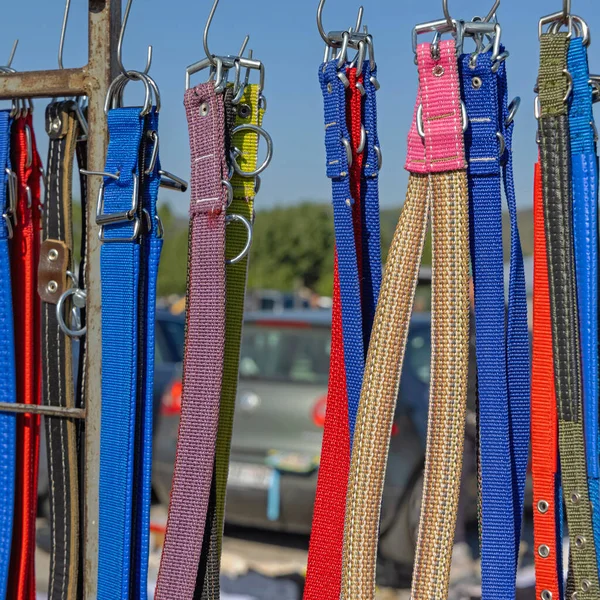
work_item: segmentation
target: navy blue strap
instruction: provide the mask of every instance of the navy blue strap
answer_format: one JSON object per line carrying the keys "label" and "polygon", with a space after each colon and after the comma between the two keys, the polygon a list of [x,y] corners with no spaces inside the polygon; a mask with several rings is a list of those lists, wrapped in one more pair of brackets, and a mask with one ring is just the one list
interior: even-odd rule
{"label": "navy blue strap", "polygon": [[509,211],[511,229],[507,324],[507,356],[509,400],[509,412],[512,452],[516,488],[514,500],[515,559],[518,559],[524,506],[524,498],[529,456],[530,429],[531,425],[530,417],[531,363],[528,321],[527,295],[523,256],[518,226],[518,217],[514,179],[512,146],[514,127],[514,114],[510,115],[511,109],[508,99],[508,89],[506,69],[506,62],[501,62],[497,75],[502,109],[500,121],[501,131],[504,137],[506,151],[503,158],[502,170],[504,191]]}
{"label": "navy blue strap", "polygon": [[598,273],[598,219],[597,162],[593,123],[593,102],[586,48],[581,38],[573,38],[569,46],[568,57],[568,69],[574,82],[569,114],[573,191],[573,224],[580,334],[582,359],[583,400],[586,459],[590,498],[592,505],[592,519],[596,548],[600,548],[600,508],[598,434],[599,389],[598,382],[599,359],[598,354]]}
{"label": "navy blue strap", "polygon": [[137,491],[134,508],[135,518],[135,535],[132,566],[133,572],[131,596],[133,600],[143,600],[147,599],[150,522],[154,394],[155,322],[157,282],[160,257],[163,245],[162,228],[157,212],[157,201],[160,184],[160,160],[158,156],[158,114],[154,108],[148,117],[144,140],[146,144],[144,186],[142,192],[142,206],[144,213],[144,227],[151,229],[144,232],[142,253],[144,262],[143,268],[146,276],[141,284],[140,295],[140,311],[144,312],[140,321],[140,356],[141,360],[139,400],[137,423],[138,437],[135,478]]}
{"label": "navy blue strap", "polygon": [[101,252],[102,304],[102,402],[99,501],[99,545],[98,600],[128,599],[129,595],[132,536],[132,523],[135,425],[138,378],[138,309],[140,246],[137,240],[140,228],[138,213],[139,153],[143,130],[143,119],[140,108],[117,108],[108,113],[109,142],[105,172],[118,175],[117,179],[105,177],[103,194],[100,199],[98,210],[103,244]]}
{"label": "navy blue strap", "polygon": [[363,83],[365,91],[363,113],[363,122],[366,133],[365,160],[363,167],[362,194],[362,263],[362,289],[363,323],[365,353],[368,347],[381,284],[382,272],[380,227],[379,192],[380,148],[377,127],[377,115],[376,86],[377,70],[376,65],[371,66],[371,61],[366,61],[363,68]]}
{"label": "navy blue strap", "polygon": [[332,196],[335,234],[341,296],[343,341],[348,398],[348,409],[350,436],[351,443],[353,435],[360,398],[365,359],[363,337],[361,300],[358,273],[357,255],[354,235],[352,213],[353,200],[350,191],[349,154],[343,141],[348,141],[348,147],[350,138],[346,123],[346,88],[338,76],[337,60],[333,60],[322,65],[319,71],[319,76],[324,99],[326,163],[327,175],[332,180]]}
{"label": "navy blue strap", "polygon": [[485,598],[511,598],[515,597],[516,577],[515,532],[513,527],[514,493],[509,417],[508,383],[506,343],[502,230],[501,169],[500,143],[498,139],[500,111],[497,75],[492,72],[492,58],[490,52],[478,55],[476,66],[471,68],[471,55],[463,55],[460,60],[461,82],[470,125],[466,137],[471,215],[471,248],[475,293],[475,318],[479,405],[479,438],[481,501],[481,533],[482,593]]}
{"label": "navy blue strap", "polygon": [[[10,132],[12,120],[9,111],[3,110],[0,114],[0,208],[2,212],[0,218],[0,371],[2,375],[2,384],[0,388],[0,402],[16,402],[16,377],[15,368],[12,293],[10,267],[9,240],[12,230],[12,219],[10,207],[10,195],[7,191],[9,184],[7,172],[10,168]],[[0,461],[0,598],[4,598],[6,594],[10,561],[14,508],[15,457],[16,439],[16,416],[0,412],[0,446],[2,450]]]}

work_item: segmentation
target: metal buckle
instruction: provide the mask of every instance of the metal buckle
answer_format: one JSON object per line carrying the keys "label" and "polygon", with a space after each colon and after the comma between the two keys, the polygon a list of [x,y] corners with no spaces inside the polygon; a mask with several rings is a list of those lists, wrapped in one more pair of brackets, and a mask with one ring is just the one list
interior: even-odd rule
{"label": "metal buckle", "polygon": [[[141,229],[141,224],[137,212],[139,205],[139,179],[137,174],[133,173],[133,182],[132,205],[130,210],[107,214],[104,213],[104,194],[105,184],[103,180],[100,186],[97,203],[96,218],[96,223],[100,226],[99,237],[100,241],[108,243],[121,243],[134,241],[139,237]],[[108,238],[104,237],[104,227],[108,225],[112,225],[130,222],[134,223],[134,230],[132,236],[128,237]]]}

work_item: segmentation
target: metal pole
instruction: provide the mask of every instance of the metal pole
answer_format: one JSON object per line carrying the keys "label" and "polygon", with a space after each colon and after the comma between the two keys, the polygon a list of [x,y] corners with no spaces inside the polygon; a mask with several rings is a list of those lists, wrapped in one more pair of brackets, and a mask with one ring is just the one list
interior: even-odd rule
{"label": "metal pole", "polygon": [[[121,23],[121,0],[89,0],[89,34],[88,65],[79,69],[71,69],[4,74],[0,75],[0,99],[86,95],[88,99],[88,169],[103,171],[108,138],[104,102],[111,82],[117,72],[116,50]],[[100,245],[95,217],[95,200],[99,192],[100,178],[88,178],[87,237],[87,308],[86,313],[87,335],[87,358],[85,368],[86,387],[85,391],[86,403],[85,410],[72,416],[85,415],[84,479],[83,483],[84,511],[82,518],[84,553],[84,576],[83,587],[85,600],[95,600],[97,596],[98,548],[98,501],[100,446],[101,402],[101,307]]]}
{"label": "metal pole", "polygon": [[[98,495],[100,452],[101,398],[101,306],[100,243],[98,237],[98,228],[95,221],[95,200],[99,192],[100,178],[88,178],[87,243],[88,253],[86,290],[87,296],[86,322],[87,326],[86,397],[85,446],[84,503],[83,527],[84,535],[84,597],[88,600],[95,600],[97,595],[98,547]],[[88,148],[88,169],[103,171],[108,139],[104,103],[110,83],[116,74],[116,50],[121,21],[121,0],[89,0],[89,56],[87,68],[88,123],[89,127]]]}

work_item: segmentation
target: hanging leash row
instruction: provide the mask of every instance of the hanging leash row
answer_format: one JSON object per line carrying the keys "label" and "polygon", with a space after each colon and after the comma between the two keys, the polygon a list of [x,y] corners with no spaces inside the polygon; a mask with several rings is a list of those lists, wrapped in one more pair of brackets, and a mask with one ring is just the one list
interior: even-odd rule
{"label": "hanging leash row", "polygon": [[[17,197],[10,157],[10,135],[12,120],[11,110],[1,110],[0,115],[0,209],[2,213],[0,224],[0,270],[2,281],[0,300],[0,369],[3,374],[3,382],[0,398],[1,402],[16,403],[16,381],[15,348],[11,275],[10,245],[13,234],[14,223],[17,217],[16,212]],[[16,414],[0,413],[0,443],[3,449],[4,455],[0,465],[0,597],[5,597],[8,587],[10,570],[15,498],[16,430]]]}
{"label": "hanging leash row", "polygon": [[[40,159],[37,152],[30,108],[23,105],[18,111],[12,125],[11,159],[16,177],[17,201],[11,251],[11,265],[14,311],[15,355],[17,370],[17,398],[20,403],[35,405],[40,404],[41,392],[41,365],[40,302],[37,293],[37,267],[40,250],[41,206]],[[15,511],[9,585],[9,594],[16,598],[23,599],[35,596],[35,525],[37,514],[37,487],[39,460],[39,438],[40,416],[32,414],[17,415],[17,452],[15,494]]]}
{"label": "hanging leash row", "polygon": [[[433,263],[432,376],[423,505],[412,590],[412,598],[443,598],[447,593],[452,542],[460,479],[466,398],[469,325],[468,306],[469,251],[468,246],[468,198],[463,133],[466,116],[461,106],[455,42],[451,40],[432,44],[419,44],[416,49],[421,89],[410,134],[407,167],[410,173],[407,197],[389,253],[369,349],[351,464],[344,539],[343,598],[373,598],[375,591],[375,561],[378,536],[379,513],[388,448],[412,306],[432,198]],[[445,322],[454,323],[453,329],[443,327]]]}
{"label": "hanging leash row", "polygon": [[540,36],[539,107],[539,132],[543,198],[548,265],[556,397],[558,416],[558,436],[563,492],[570,538],[572,542],[570,557],[570,576],[566,592],[579,598],[599,598],[597,564],[587,480],[583,418],[581,364],[580,356],[572,214],[573,191],[572,186],[568,107],[571,85],[567,69],[567,57],[569,46],[569,33],[548,31]]}

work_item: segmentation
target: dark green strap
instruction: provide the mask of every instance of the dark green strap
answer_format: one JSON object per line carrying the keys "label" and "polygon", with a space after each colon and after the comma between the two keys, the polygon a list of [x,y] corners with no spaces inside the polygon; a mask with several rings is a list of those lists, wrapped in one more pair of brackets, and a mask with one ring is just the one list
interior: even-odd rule
{"label": "dark green strap", "polygon": [[[540,116],[539,130],[550,291],[556,397],[559,421],[559,447],[563,488],[571,546],[571,588],[569,596],[578,600],[600,599],[591,513],[587,484],[582,406],[582,388],[572,222],[572,189],[567,98],[569,77],[566,73],[569,40],[566,33],[548,33],[541,36],[539,84]],[[536,548],[536,552],[545,554],[545,548]]]}

